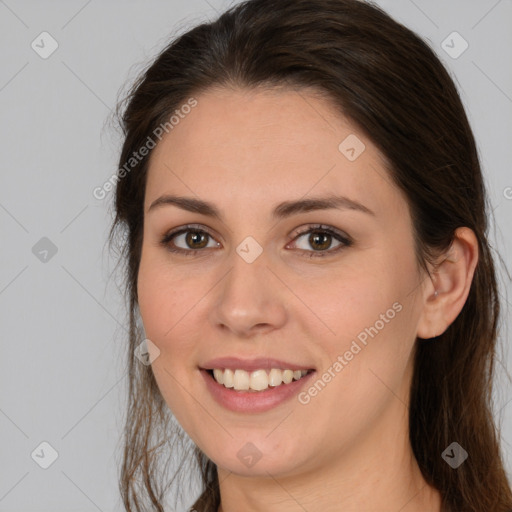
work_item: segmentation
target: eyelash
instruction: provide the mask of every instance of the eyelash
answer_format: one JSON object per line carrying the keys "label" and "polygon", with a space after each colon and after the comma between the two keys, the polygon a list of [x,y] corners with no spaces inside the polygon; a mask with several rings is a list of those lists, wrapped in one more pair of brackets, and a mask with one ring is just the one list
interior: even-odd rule
{"label": "eyelash", "polygon": [[[341,243],[337,248],[325,251],[314,251],[298,250],[312,253],[307,257],[311,258],[328,256],[337,253],[345,248],[352,246],[353,242],[350,238],[344,235],[340,232],[331,227],[319,224],[311,225],[305,230],[296,233],[290,241],[293,242],[298,238],[306,234],[314,232],[330,235]],[[172,239],[181,234],[193,231],[197,233],[203,233],[214,239],[214,237],[208,231],[203,229],[196,225],[187,225],[183,227],[165,234],[160,243],[168,250],[173,253],[177,253],[186,256],[195,256],[205,249],[186,249],[171,247],[170,243]]]}

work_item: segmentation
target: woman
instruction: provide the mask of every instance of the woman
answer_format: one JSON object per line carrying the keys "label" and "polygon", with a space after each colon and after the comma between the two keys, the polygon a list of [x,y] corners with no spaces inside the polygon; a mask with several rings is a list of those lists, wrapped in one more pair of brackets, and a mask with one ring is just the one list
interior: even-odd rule
{"label": "woman", "polygon": [[[493,259],[487,237],[486,193],[472,131],[453,82],[433,51],[417,36],[376,7],[356,0],[251,0],[233,7],[216,21],[196,27],[169,44],[141,76],[120,108],[125,138],[121,154],[112,232],[126,230],[126,274],[130,313],[129,367],[130,389],[121,488],[126,510],[164,509],[158,457],[169,462],[182,429],[192,441],[202,480],[202,492],[192,509],[199,511],[270,510],[433,511],[509,511],[512,501],[490,405],[499,302]],[[133,355],[147,348],[151,365]]]}

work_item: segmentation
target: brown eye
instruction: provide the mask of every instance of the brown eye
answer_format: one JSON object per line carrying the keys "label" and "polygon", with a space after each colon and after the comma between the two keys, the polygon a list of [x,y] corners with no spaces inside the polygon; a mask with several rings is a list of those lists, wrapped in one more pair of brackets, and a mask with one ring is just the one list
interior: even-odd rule
{"label": "brown eye", "polygon": [[332,235],[322,232],[312,232],[308,238],[308,242],[315,250],[319,250],[328,249],[332,242]]}
{"label": "brown eye", "polygon": [[[164,236],[160,243],[168,250],[171,252],[186,255],[195,255],[207,248],[216,247],[220,247],[219,243],[214,241],[213,237],[207,231],[189,226],[186,226],[182,228],[171,232]],[[208,247],[210,240],[214,243]]]}
{"label": "brown eye", "polygon": [[207,244],[207,239],[209,235],[203,232],[199,231],[188,231],[185,237],[185,241],[188,246],[192,249],[200,249],[204,248]]}
{"label": "brown eye", "polygon": [[[298,240],[309,234],[303,247],[297,247],[301,250],[309,254],[310,257],[321,257],[336,253],[344,248],[351,246],[353,242],[349,237],[329,227],[325,227],[321,225],[310,226],[308,230],[298,233],[292,242],[296,245]],[[338,245],[333,250],[328,250],[332,245],[333,241],[337,241]],[[312,252],[309,247],[313,248]]]}
{"label": "brown eye", "polygon": [[[297,234],[293,240],[293,245],[299,239],[309,235],[306,241],[306,247],[298,247],[302,253],[309,253],[309,257],[321,257],[335,254],[343,249],[351,246],[353,242],[349,237],[338,231],[333,228],[320,225],[310,226],[308,230],[303,231]],[[216,242],[212,235],[205,230],[192,226],[186,226],[169,233],[164,236],[160,243],[171,252],[186,255],[198,255],[206,249],[210,248],[221,247],[220,243]],[[334,249],[330,249],[334,241],[338,242]],[[213,244],[208,247],[209,241]]]}

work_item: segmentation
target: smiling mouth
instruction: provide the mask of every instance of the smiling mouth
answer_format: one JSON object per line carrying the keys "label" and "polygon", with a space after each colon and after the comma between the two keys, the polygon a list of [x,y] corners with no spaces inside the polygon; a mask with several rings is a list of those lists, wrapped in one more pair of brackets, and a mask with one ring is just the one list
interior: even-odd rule
{"label": "smiling mouth", "polygon": [[295,371],[287,369],[284,370],[273,368],[271,369],[260,369],[250,372],[240,369],[233,370],[231,369],[205,369],[212,379],[226,388],[236,391],[259,392],[287,385],[294,381],[299,380],[316,370],[312,369],[296,370]]}

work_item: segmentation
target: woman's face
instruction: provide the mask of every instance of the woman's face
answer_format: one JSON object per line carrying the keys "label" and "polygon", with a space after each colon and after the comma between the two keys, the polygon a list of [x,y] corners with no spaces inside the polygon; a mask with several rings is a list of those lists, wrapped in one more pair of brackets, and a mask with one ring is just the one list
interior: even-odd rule
{"label": "woman's face", "polygon": [[[416,265],[410,213],[403,195],[391,182],[377,148],[352,124],[337,114],[330,103],[309,91],[258,91],[213,89],[196,97],[196,107],[183,109],[178,121],[151,154],[144,208],[144,234],[138,282],[139,304],[146,336],[160,351],[152,366],[160,391],[180,424],[202,451],[220,467],[242,475],[285,475],[316,469],[327,464],[374,459],[406,440],[408,392],[412,373],[412,352],[422,314],[423,278]],[[268,380],[271,368],[315,370],[298,381],[260,391],[238,391],[216,383],[204,368],[264,370]],[[150,206],[166,194],[209,203],[219,214],[213,217],[205,208],[188,209],[166,201]],[[343,196],[361,207],[342,200],[331,207],[308,207],[307,201]],[[233,380],[242,388],[251,374],[237,371]],[[193,224],[193,229],[162,242],[166,234]],[[260,371],[251,381],[255,386],[267,384]],[[238,358],[242,361],[211,363],[216,358]],[[254,361],[258,358],[275,359],[282,363]],[[282,373],[274,371],[271,378],[280,378]]]}

